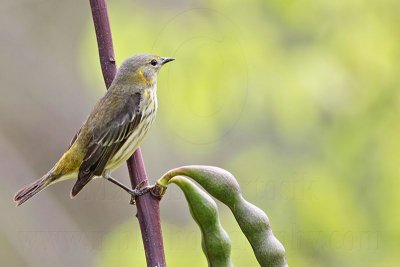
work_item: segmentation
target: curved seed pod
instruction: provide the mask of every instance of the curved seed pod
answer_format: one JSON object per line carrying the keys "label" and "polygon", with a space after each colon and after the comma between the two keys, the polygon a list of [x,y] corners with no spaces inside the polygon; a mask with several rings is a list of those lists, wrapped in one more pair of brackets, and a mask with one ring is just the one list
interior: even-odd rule
{"label": "curved seed pod", "polygon": [[181,175],[186,176],[191,178],[200,184],[206,191],[219,200],[228,206],[232,205],[237,202],[237,199],[240,195],[240,187],[238,183],[231,173],[225,170],[217,167],[209,166],[192,165],[177,168],[169,171],[160,178],[157,182],[158,185],[165,187],[170,179],[175,176]]}
{"label": "curved seed pod", "polygon": [[245,200],[240,193],[240,187],[233,175],[225,170],[217,167],[192,165],[193,166],[186,166],[174,169],[168,172],[156,182],[161,186],[166,186],[169,180],[175,176],[186,176],[191,178],[200,184],[206,191],[229,207],[234,215],[242,231],[245,235],[252,247],[255,255],[260,265],[268,267],[282,267],[287,266],[285,255],[285,250],[283,246],[276,238],[273,234],[268,217],[262,210]]}
{"label": "curved seed pod", "polygon": [[230,258],[231,250],[231,245],[229,237],[221,225],[218,216],[218,210],[215,201],[206,193],[188,179],[181,176],[176,176],[168,182],[177,184],[182,190],[189,205],[191,215],[198,225],[201,231],[202,237],[202,248],[208,262],[208,266],[213,267],[232,267],[233,265]]}

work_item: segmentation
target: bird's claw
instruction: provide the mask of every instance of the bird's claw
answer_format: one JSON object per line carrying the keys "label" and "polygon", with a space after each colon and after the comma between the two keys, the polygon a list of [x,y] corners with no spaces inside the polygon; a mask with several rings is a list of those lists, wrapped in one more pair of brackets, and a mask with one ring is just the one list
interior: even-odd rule
{"label": "bird's claw", "polygon": [[136,203],[136,197],[138,197],[147,193],[154,188],[154,185],[141,186],[146,182],[144,180],[142,183],[138,184],[135,188],[135,189],[129,191],[129,192],[131,195],[131,197],[130,204],[135,205]]}

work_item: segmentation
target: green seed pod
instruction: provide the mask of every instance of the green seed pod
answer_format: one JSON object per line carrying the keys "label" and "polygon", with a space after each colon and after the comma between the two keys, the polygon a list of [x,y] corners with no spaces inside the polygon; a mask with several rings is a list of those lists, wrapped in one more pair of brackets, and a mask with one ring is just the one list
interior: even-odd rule
{"label": "green seed pod", "polygon": [[198,225],[201,231],[202,239],[202,248],[208,262],[208,266],[213,267],[232,267],[233,265],[230,258],[231,250],[231,245],[229,237],[221,225],[219,219],[217,206],[214,200],[207,194],[192,182],[182,176],[178,176],[171,179],[169,182],[177,184],[182,190],[189,205],[191,215]]}
{"label": "green seed pod", "polygon": [[180,175],[186,176],[191,178],[197,182],[208,192],[213,196],[228,206],[229,206],[236,202],[235,198],[240,196],[240,187],[238,183],[232,174],[223,169],[217,167],[209,166],[192,165],[177,168],[169,171],[160,178],[157,183],[162,186],[166,186],[171,178],[175,176]]}
{"label": "green seed pod", "polygon": [[235,205],[229,206],[229,207],[234,215],[243,233],[244,233],[252,247],[257,259],[261,266],[276,267],[287,266],[285,255],[285,250],[282,244],[276,238],[273,234],[268,217],[263,211],[254,205],[248,202],[241,196]]}
{"label": "green seed pod", "polygon": [[245,200],[241,195],[239,185],[232,174],[220,168],[209,166],[197,166],[186,166],[171,170],[164,175],[158,182],[161,186],[166,186],[171,178],[178,175],[190,177],[202,186],[206,191],[229,207],[234,215],[242,231],[245,235],[252,247],[255,255],[260,265],[264,267],[282,267],[287,266],[285,255],[285,250],[283,246],[276,238],[273,234],[268,217],[262,210]]}

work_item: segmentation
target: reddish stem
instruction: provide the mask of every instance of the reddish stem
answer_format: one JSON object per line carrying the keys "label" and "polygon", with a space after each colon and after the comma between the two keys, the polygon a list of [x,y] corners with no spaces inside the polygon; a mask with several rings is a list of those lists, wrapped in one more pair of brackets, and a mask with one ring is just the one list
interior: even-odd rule
{"label": "reddish stem", "polygon": [[100,62],[105,83],[107,88],[111,85],[116,73],[116,66],[111,33],[108,15],[106,1],[104,0],[90,0],[90,4],[91,8],[98,46]]}
{"label": "reddish stem", "polygon": [[[145,194],[137,198],[137,208],[138,212],[137,216],[139,221],[146,257],[147,267],[162,267],[166,266],[160,221],[159,200],[150,194]],[[100,62],[105,83],[107,88],[111,85],[113,79],[116,73],[116,67],[109,21],[107,9],[106,0],[89,0],[91,8],[96,34],[99,51]],[[138,185],[144,186],[148,184],[147,176],[140,148],[138,148],[127,162],[132,188],[134,188]]]}
{"label": "reddish stem", "polygon": [[[150,194],[146,194],[137,198],[136,203],[138,212],[137,216],[139,221],[146,257],[148,267],[165,267],[166,265],[160,221],[159,204],[159,199]],[[130,177],[133,189],[139,184],[148,185],[146,172],[140,148],[139,147],[127,162]]]}

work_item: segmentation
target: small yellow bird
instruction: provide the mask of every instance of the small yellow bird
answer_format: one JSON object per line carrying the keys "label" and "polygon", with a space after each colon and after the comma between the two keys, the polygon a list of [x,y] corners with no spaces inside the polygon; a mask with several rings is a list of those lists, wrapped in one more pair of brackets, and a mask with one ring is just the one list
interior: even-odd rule
{"label": "small yellow bird", "polygon": [[118,70],[114,80],[104,96],[99,100],[86,120],[71,142],[69,148],[51,170],[41,178],[18,191],[14,198],[17,207],[48,186],[66,179],[78,178],[71,192],[71,198],[79,193],[84,186],[95,177],[102,177],[121,187],[135,197],[144,193],[149,188],[137,189],[130,189],[111,177],[110,172],[117,168],[131,156],[139,145],[155,118],[157,109],[157,78],[159,71],[164,64],[174,60],[173,58],[163,58],[158,56],[146,54],[141,54],[130,57],[123,62]]}

